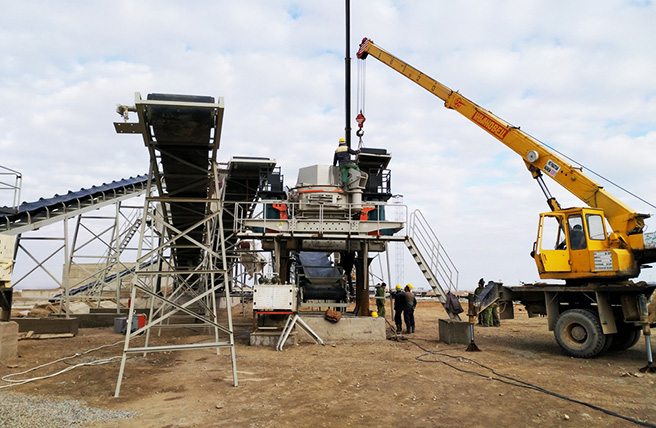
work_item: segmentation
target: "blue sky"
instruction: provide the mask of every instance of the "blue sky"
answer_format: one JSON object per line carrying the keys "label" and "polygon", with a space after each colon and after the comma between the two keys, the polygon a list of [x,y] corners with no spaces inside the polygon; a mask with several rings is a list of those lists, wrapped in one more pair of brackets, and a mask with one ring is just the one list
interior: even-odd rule
{"label": "blue sky", "polygon": [[[226,161],[232,155],[271,156],[279,161],[288,184],[293,184],[299,166],[330,162],[334,145],[343,132],[343,1],[198,1],[189,2],[157,1],[5,2],[0,20],[0,133],[1,165],[21,171],[24,177],[23,199],[33,199],[142,173],[147,169],[147,157],[139,139],[114,134],[115,105],[132,103],[134,91],[200,94],[226,97],[221,158]],[[462,1],[458,2],[363,0],[352,2],[352,54],[363,36],[371,37],[382,47],[547,143],[654,203],[655,178],[652,174],[656,150],[656,26],[656,8],[651,1]],[[365,146],[387,148],[392,154],[393,192],[403,194],[406,205],[424,211],[460,270],[461,288],[471,288],[481,276],[513,285],[538,279],[535,267],[528,255],[535,237],[538,213],[546,208],[543,196],[516,155],[457,113],[444,109],[441,102],[371,58],[367,63]],[[564,205],[579,205],[553,183],[551,189]],[[608,187],[638,211],[652,210]],[[420,282],[408,262],[406,280]]]}

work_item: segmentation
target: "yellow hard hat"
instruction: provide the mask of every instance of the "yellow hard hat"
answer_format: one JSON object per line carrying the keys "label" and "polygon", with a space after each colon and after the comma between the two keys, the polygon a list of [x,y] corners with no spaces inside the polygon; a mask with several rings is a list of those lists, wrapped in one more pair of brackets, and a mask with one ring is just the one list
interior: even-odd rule
{"label": "yellow hard hat", "polygon": [[400,284],[397,284],[395,288],[397,290],[401,290],[402,288]]}
{"label": "yellow hard hat", "polygon": [[339,139],[339,144],[345,144],[346,142],[345,138],[341,137]]}
{"label": "yellow hard hat", "polygon": [[378,313],[376,311],[372,311],[371,313],[371,317],[376,318],[378,317]]}
{"label": "yellow hard hat", "polygon": [[410,283],[406,284],[407,288],[408,286],[411,291],[413,289],[413,285]]}

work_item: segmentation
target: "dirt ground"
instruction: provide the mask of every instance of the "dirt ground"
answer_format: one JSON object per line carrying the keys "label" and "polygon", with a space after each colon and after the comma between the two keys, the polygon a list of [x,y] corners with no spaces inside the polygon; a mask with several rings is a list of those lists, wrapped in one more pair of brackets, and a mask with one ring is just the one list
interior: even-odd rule
{"label": "dirt ground", "polygon": [[[31,395],[79,399],[94,407],[138,412],[134,419],[91,424],[95,427],[131,426],[150,427],[243,426],[251,427],[294,426],[491,426],[633,426],[629,422],[583,405],[517,385],[521,381],[634,418],[656,423],[656,375],[640,375],[637,370],[646,364],[642,340],[630,350],[589,360],[573,359],[562,354],[542,318],[528,319],[523,311],[513,320],[504,320],[501,328],[476,328],[476,341],[483,353],[464,352],[465,345],[444,345],[437,341],[437,318],[445,315],[437,303],[422,301],[418,305],[416,333],[408,336],[410,340],[328,345],[303,344],[277,352],[272,348],[252,347],[247,344],[251,319],[235,309],[239,387],[232,387],[230,362],[227,351],[218,356],[210,350],[155,353],[129,358],[120,399],[112,398],[118,371],[118,364],[79,368],[56,377],[16,387],[10,390]],[[108,329],[84,329],[72,339],[26,340],[20,342],[18,363],[0,367],[0,377],[122,338]],[[179,330],[180,336],[167,335],[156,339],[157,343],[192,343],[211,339],[190,330]],[[119,354],[120,346],[99,350],[85,357],[106,357]],[[469,359],[493,369],[494,373]]]}

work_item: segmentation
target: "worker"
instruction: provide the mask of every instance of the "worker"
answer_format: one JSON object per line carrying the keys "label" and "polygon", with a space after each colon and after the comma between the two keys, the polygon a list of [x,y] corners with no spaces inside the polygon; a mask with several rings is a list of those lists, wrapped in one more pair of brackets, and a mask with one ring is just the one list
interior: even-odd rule
{"label": "worker", "polygon": [[405,294],[400,284],[396,284],[395,290],[393,294],[394,304],[394,317],[396,328],[396,333],[398,334],[402,333],[402,322],[404,314],[405,306]]}
{"label": "worker", "polygon": [[585,236],[582,229],[582,225],[577,224],[573,226],[570,232],[570,236],[571,248],[573,250],[580,250],[586,248],[586,243]]}
{"label": "worker", "polygon": [[382,282],[377,286],[375,294],[376,303],[377,311],[379,317],[385,318],[385,301],[386,283]]}
{"label": "worker", "polygon": [[[495,327],[500,327],[500,319],[498,305],[499,307],[498,300],[496,300],[491,306],[490,304],[491,311],[491,315],[492,325]],[[499,291],[498,291],[498,285],[494,285],[497,290],[496,289],[495,292],[498,296]]]}
{"label": "worker", "polygon": [[500,327],[500,318],[498,308],[498,303],[496,302],[490,306],[491,310],[492,318],[492,325],[495,327]]}
{"label": "worker", "polygon": [[[477,286],[474,292],[474,296],[476,297],[480,295],[484,288],[484,279],[480,278],[478,282]],[[478,313],[478,320],[477,324],[482,326],[482,313]]]}
{"label": "worker", "polygon": [[335,150],[333,162],[333,166],[337,166],[339,163],[340,170],[341,184],[345,187],[348,185],[349,173],[351,169],[359,170],[356,164],[351,160],[351,154],[359,154],[359,150],[353,150],[349,147],[348,147],[344,138],[340,138],[339,141],[338,146]]}
{"label": "worker", "polygon": [[412,284],[407,284],[405,287],[405,304],[404,315],[406,327],[406,333],[415,333],[415,326],[414,313],[417,303],[416,297],[412,291]]}
{"label": "worker", "polygon": [[[492,308],[493,307],[489,306],[483,310],[479,315],[479,324],[483,327],[488,327],[493,326],[493,317]],[[474,293],[476,297],[481,294],[484,288],[485,283],[483,278],[480,278],[478,284],[478,286]]]}

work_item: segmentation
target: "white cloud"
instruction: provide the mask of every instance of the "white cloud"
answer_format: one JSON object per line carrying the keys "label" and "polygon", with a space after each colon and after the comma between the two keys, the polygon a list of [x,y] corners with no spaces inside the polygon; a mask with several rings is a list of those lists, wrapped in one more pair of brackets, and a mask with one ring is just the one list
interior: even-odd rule
{"label": "white cloud", "polygon": [[[299,166],[330,161],[335,142],[343,131],[343,6],[340,2],[252,1],[141,2],[15,2],[4,5],[0,23],[0,92],[3,106],[0,116],[0,164],[24,172],[24,199],[33,199],[145,172],[147,156],[139,138],[115,135],[111,122],[119,119],[114,110],[116,103],[131,103],[134,93],[165,92],[224,96],[226,105],[221,156],[226,161],[233,154],[276,157],[289,185],[294,183]],[[368,36],[393,53],[585,165],[653,201],[654,178],[649,174],[656,152],[656,57],[651,53],[656,35],[656,9],[651,2],[473,1],[456,2],[365,0],[352,3],[352,55],[361,37]],[[393,153],[393,192],[404,194],[407,202],[426,211],[461,270],[462,286],[471,287],[480,276],[513,283],[538,277],[527,254],[534,238],[538,212],[547,208],[538,188],[517,156],[469,121],[442,107],[442,102],[370,58],[367,68],[365,141],[368,145],[385,147]],[[550,189],[569,203],[576,202],[553,183]],[[650,210],[636,201],[636,210]]]}

